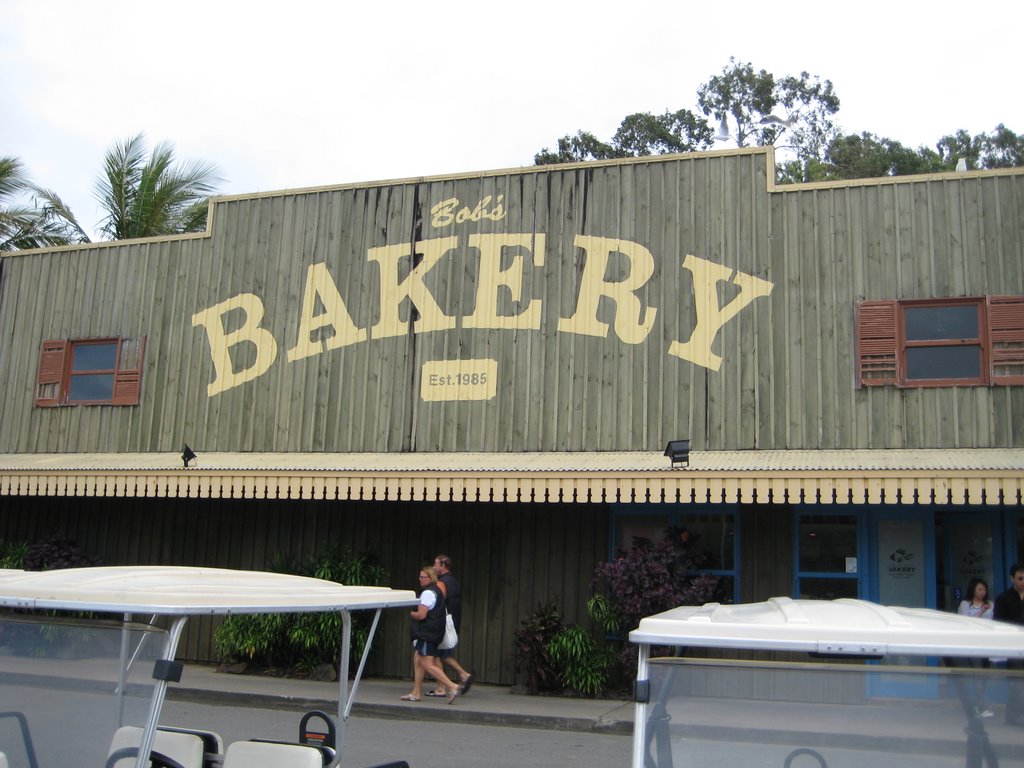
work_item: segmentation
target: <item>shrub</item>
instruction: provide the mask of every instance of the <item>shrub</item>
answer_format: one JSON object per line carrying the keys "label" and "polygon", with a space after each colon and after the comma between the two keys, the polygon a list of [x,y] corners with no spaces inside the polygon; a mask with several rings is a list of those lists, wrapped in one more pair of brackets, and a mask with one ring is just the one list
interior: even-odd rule
{"label": "shrub", "polygon": [[[216,629],[214,639],[218,655],[225,660],[248,660],[265,666],[309,669],[323,663],[337,664],[340,658],[342,619],[337,613],[296,613],[298,614],[246,615],[229,617]],[[351,585],[381,585],[388,580],[387,571],[372,553],[353,553],[345,548],[335,547],[305,562],[293,556],[278,555],[269,563],[272,571],[315,577]],[[366,646],[371,618],[362,612],[352,615],[352,632],[350,660],[358,660]]]}
{"label": "shrub", "polygon": [[550,642],[562,628],[559,612],[553,601],[538,606],[534,613],[524,618],[516,631],[514,652],[516,672],[526,672],[528,690],[532,695],[543,691],[556,691],[559,687],[559,677],[550,656],[549,647]]}
{"label": "shrub", "polygon": [[605,627],[610,630],[612,624],[625,629],[635,628],[642,617],[683,605],[701,605],[713,596],[719,579],[713,576],[692,574],[704,559],[704,554],[693,546],[693,542],[685,530],[671,528],[667,532],[665,537],[656,543],[639,536],[628,551],[618,551],[616,559],[597,565],[593,583],[596,592],[604,596],[605,602],[601,603]]}
{"label": "shrub", "polygon": [[25,552],[22,566],[25,570],[36,571],[43,571],[56,569],[94,566],[100,563],[99,558],[87,554],[82,551],[75,541],[53,534],[47,539],[30,545]]}
{"label": "shrub", "polygon": [[[713,598],[719,579],[713,575],[693,575],[706,561],[706,553],[698,547],[695,539],[683,528],[669,528],[658,543],[638,536],[629,550],[619,550],[614,560],[597,564],[593,581],[595,597],[587,604],[592,616],[607,633],[614,634],[637,627],[641,618],[682,605],[700,605]],[[630,668],[635,661],[635,652],[628,643],[624,643],[619,658],[624,667]]]}
{"label": "shrub", "polygon": [[25,560],[29,547],[26,542],[4,542],[0,541],[0,568],[11,569],[23,569]]}
{"label": "shrub", "polygon": [[600,647],[591,634],[582,628],[574,625],[560,629],[547,645],[550,658],[558,672],[559,680],[564,687],[588,696],[596,696],[605,689],[609,669],[612,664],[612,654],[607,645]]}

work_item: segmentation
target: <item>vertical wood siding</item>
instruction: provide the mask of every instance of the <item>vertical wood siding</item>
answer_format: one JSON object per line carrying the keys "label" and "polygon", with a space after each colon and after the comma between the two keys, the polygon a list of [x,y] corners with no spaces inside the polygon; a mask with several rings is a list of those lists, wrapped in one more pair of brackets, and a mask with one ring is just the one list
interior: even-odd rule
{"label": "vertical wood siding", "polygon": [[[0,286],[1,452],[172,451],[187,442],[199,451],[500,451],[653,450],[684,434],[698,450],[937,447],[1019,447],[1024,445],[1024,387],[906,389],[855,387],[854,307],[859,300],[1024,294],[1024,173],[991,173],[768,190],[768,153],[756,151],[681,156],[226,199],[215,204],[211,236],[133,242],[6,256]],[[148,337],[140,406],[35,408],[33,397],[41,341],[114,335]],[[588,260],[577,236],[626,240],[651,252],[655,274],[634,292],[644,312],[657,312],[650,334],[640,343],[625,343],[611,326],[603,337],[558,328],[575,313]],[[214,372],[206,330],[192,325],[192,315],[242,293],[258,296],[278,352],[265,374],[213,396],[206,394]],[[687,254],[772,283],[772,293],[747,305],[718,332],[712,350],[723,359],[718,371],[667,354],[671,341],[688,341],[697,321],[692,273],[681,265]],[[371,249],[420,243],[450,237],[452,246],[423,279],[432,300],[416,308],[421,324],[454,317],[453,329],[414,332],[410,302],[403,302],[404,333],[380,336],[382,280]],[[298,334],[308,269],[323,263],[356,326],[370,339],[289,362]],[[465,320],[477,310],[481,274],[472,236],[510,233],[545,238],[544,252],[509,248],[500,268],[524,267],[514,291],[495,287],[503,328],[470,328]],[[497,367],[497,395],[490,399],[427,401],[420,396],[426,362],[487,359]],[[454,197],[466,208],[501,199],[501,219],[435,222],[432,210]],[[613,252],[603,278],[613,283],[630,277],[630,261]],[[256,347],[247,341],[230,348],[236,371],[253,365]],[[533,302],[541,307],[540,329],[515,328],[514,319]],[[611,325],[623,308],[603,297],[591,322]],[[221,317],[225,332],[240,328],[246,313],[236,310]],[[715,286],[722,306],[737,293],[726,280]],[[399,265],[399,281],[413,268],[411,256]],[[320,328],[313,340],[330,340],[333,331]]]}
{"label": "vertical wood siding", "polygon": [[[0,541],[33,543],[56,535],[74,540],[85,553],[99,557],[103,564],[172,564],[264,570],[282,556],[311,557],[333,547],[377,554],[390,575],[389,587],[417,589],[417,570],[440,553],[449,554],[463,590],[463,624],[458,659],[484,682],[514,684],[513,636],[521,621],[541,604],[554,599],[565,623],[588,622],[586,607],[594,565],[608,557],[608,509],[583,505],[462,505],[211,500],[20,498],[0,498]],[[372,674],[393,677],[410,675],[409,619],[406,610],[385,612],[370,669]],[[217,661],[212,641],[216,621],[208,617],[190,620],[179,656],[186,660]]]}

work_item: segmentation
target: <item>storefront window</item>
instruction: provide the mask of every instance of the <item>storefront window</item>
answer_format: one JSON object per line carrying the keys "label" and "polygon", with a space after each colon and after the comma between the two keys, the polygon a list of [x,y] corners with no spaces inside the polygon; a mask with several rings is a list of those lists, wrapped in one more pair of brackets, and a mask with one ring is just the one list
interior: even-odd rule
{"label": "storefront window", "polygon": [[858,528],[856,515],[823,515],[799,514],[797,526],[797,570],[795,595],[801,598],[818,599],[835,599],[841,597],[857,597],[859,589]]}

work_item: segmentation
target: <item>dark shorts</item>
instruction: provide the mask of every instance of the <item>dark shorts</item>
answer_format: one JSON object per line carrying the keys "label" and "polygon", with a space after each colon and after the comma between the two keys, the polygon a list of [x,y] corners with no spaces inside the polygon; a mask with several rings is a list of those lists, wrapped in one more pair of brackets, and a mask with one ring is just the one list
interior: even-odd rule
{"label": "dark shorts", "polygon": [[443,660],[447,659],[453,656],[456,649],[452,648],[450,649],[438,649],[438,653],[439,657]]}
{"label": "dark shorts", "polygon": [[424,657],[431,656],[437,657],[440,653],[437,643],[432,643],[424,640],[414,639],[413,644],[414,651],[419,655]]}

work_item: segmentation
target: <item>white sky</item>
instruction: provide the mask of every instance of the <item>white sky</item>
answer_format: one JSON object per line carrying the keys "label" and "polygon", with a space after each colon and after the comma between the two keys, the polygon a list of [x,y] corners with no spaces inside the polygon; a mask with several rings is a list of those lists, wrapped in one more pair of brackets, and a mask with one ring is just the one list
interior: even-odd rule
{"label": "white sky", "polygon": [[781,77],[806,71],[832,81],[842,103],[837,118],[845,132],[869,131],[917,148],[963,127],[972,134],[991,131],[999,122],[1024,133],[1020,54],[1024,2],[1003,0],[981,7],[939,0],[868,0],[845,4],[822,2],[685,2],[681,0],[466,2],[303,0],[174,0],[0,0],[0,156],[15,156],[27,165],[31,180],[60,194],[88,230],[101,218],[92,194],[105,151],[116,141],[144,131],[149,148],[162,139],[174,143],[177,157],[216,163],[224,180],[220,192],[230,194],[532,165],[535,152],[582,128],[608,141],[625,114],[696,108],[696,88],[727,65],[730,55]]}

